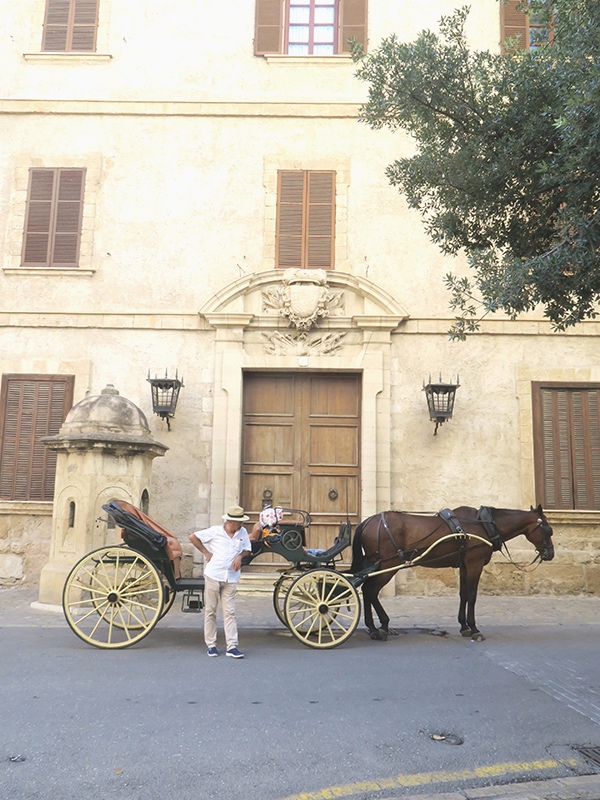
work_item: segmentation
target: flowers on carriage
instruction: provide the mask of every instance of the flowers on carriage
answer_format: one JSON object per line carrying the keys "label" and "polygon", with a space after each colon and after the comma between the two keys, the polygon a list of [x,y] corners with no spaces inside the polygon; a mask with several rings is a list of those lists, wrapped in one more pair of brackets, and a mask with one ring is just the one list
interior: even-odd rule
{"label": "flowers on carriage", "polygon": [[259,516],[259,522],[262,532],[262,538],[273,537],[279,538],[279,532],[277,526],[283,519],[284,514],[283,509],[269,507],[264,509],[261,512]]}

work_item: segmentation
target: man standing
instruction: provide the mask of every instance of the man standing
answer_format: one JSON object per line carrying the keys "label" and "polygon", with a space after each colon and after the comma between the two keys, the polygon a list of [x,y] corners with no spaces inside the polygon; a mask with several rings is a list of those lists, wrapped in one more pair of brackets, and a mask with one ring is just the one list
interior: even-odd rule
{"label": "man standing", "polygon": [[235,658],[244,658],[243,654],[238,648],[238,633],[235,612],[235,598],[237,586],[241,573],[242,557],[251,553],[251,545],[247,531],[243,524],[249,520],[240,506],[233,506],[222,516],[223,523],[189,535],[190,542],[205,556],[205,605],[204,634],[208,657],[218,657],[216,615],[219,599],[222,603],[226,649],[226,655]]}

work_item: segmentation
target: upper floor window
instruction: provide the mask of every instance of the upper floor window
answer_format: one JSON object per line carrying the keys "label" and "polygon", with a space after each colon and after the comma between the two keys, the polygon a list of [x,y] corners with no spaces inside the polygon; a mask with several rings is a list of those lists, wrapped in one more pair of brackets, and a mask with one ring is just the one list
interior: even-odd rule
{"label": "upper floor window", "polygon": [[533,50],[553,40],[553,27],[548,28],[543,22],[540,14],[527,14],[519,9],[521,0],[510,0],[500,2],[501,22],[501,41],[503,45],[510,38],[518,37],[518,47],[522,49]]}
{"label": "upper floor window", "polygon": [[551,509],[595,510],[600,509],[600,385],[582,384],[551,384],[533,383],[533,412],[536,485],[536,497],[544,507]]}
{"label": "upper floor window", "polygon": [[42,47],[43,52],[95,52],[97,31],[99,0],[47,0]]}
{"label": "upper floor window", "polygon": [[367,0],[256,0],[255,54],[319,55],[324,56],[350,52],[350,40],[355,39],[366,48],[367,40]]}
{"label": "upper floor window", "polygon": [[334,263],[335,193],[335,172],[299,170],[278,172],[276,258],[276,268],[314,268],[333,269]]}
{"label": "upper floor window", "polygon": [[56,169],[31,169],[30,174],[23,242],[22,265],[42,267],[73,267],[78,266],[81,233],[85,175],[85,169],[58,168]]}
{"label": "upper floor window", "polygon": [[62,375],[3,375],[0,390],[0,499],[18,501],[49,501],[53,500],[56,460],[56,452],[47,449],[41,439],[46,436],[57,434],[72,404],[74,377]]}

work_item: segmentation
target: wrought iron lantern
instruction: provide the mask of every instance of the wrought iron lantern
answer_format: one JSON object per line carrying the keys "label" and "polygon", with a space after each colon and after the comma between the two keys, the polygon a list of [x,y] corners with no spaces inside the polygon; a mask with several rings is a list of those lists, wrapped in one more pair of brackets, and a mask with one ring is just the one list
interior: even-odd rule
{"label": "wrought iron lantern", "polygon": [[460,386],[458,374],[456,378],[456,383],[443,383],[440,375],[438,383],[432,383],[430,375],[428,384],[423,383],[423,391],[425,391],[430,416],[430,420],[435,422],[434,436],[436,435],[438,427],[447,420],[452,418],[456,389]]}
{"label": "wrought iron lantern", "polygon": [[169,378],[166,370],[164,378],[150,377],[150,370],[147,379],[151,386],[153,412],[166,421],[168,430],[170,430],[170,418],[174,417],[180,390],[183,386],[183,376],[179,379],[177,369],[175,378]]}

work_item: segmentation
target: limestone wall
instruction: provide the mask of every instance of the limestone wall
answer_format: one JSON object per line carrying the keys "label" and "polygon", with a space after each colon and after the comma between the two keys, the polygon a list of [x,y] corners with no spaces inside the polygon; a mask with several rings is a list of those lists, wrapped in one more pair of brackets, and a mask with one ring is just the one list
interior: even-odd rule
{"label": "limestone wall", "polygon": [[47,563],[49,554],[52,519],[52,503],[3,503],[0,512],[0,589],[21,585],[30,587],[38,585],[41,569]]}

